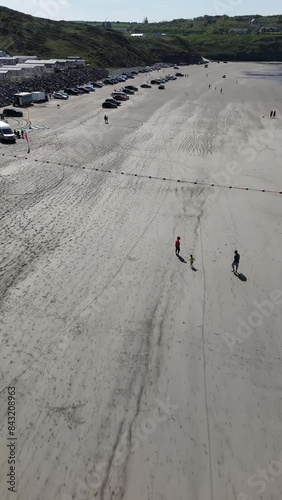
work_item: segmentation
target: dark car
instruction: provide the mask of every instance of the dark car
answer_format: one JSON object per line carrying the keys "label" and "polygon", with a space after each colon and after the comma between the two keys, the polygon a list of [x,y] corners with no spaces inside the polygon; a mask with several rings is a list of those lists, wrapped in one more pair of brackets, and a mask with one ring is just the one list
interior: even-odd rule
{"label": "dark car", "polygon": [[131,90],[135,92],[138,91],[138,87],[132,85],[128,85],[123,88]]}
{"label": "dark car", "polygon": [[94,88],[102,88],[103,86],[103,84],[99,82],[90,82]]}
{"label": "dark car", "polygon": [[222,78],[226,78],[226,75],[223,75]]}
{"label": "dark car", "polygon": [[126,94],[130,95],[134,95],[134,91],[130,89],[126,88],[122,88],[121,90],[120,88],[120,91]]}
{"label": "dark car", "polygon": [[23,113],[24,112],[13,109],[8,108],[4,109],[2,114],[5,116],[16,117],[23,117]]}
{"label": "dark car", "polygon": [[176,75],[175,76],[179,77],[183,77],[185,75],[182,73],[178,72],[174,74]]}
{"label": "dark car", "polygon": [[75,90],[70,88],[66,88],[65,90],[64,88],[64,93],[67,93],[69,95],[79,95],[79,92]]}
{"label": "dark car", "polygon": [[79,95],[81,95],[85,93],[77,87],[74,87],[73,90],[77,91]]}
{"label": "dark car", "polygon": [[150,82],[152,85],[157,84],[159,83],[155,80],[151,80],[151,82]]}
{"label": "dark car", "polygon": [[119,101],[125,101],[129,99],[128,95],[123,94],[113,93],[112,95],[114,99],[118,100]]}
{"label": "dark car", "polygon": [[165,89],[165,86],[164,85],[160,85],[159,84],[158,89],[163,90]]}
{"label": "dark car", "polygon": [[85,93],[90,93],[90,90],[89,90],[84,87],[77,87],[78,89],[79,90]]}
{"label": "dark car", "polygon": [[116,109],[118,106],[111,102],[107,101],[105,101],[102,105],[103,108],[107,108]]}
{"label": "dark car", "polygon": [[121,102],[113,98],[109,98],[105,99],[105,102],[110,102],[116,105],[116,106],[120,106],[121,104]]}
{"label": "dark car", "polygon": [[174,69],[179,69],[179,67],[178,66],[174,66]]}
{"label": "dark car", "polygon": [[152,88],[152,86],[146,83],[145,84],[141,84],[140,87],[143,88]]}

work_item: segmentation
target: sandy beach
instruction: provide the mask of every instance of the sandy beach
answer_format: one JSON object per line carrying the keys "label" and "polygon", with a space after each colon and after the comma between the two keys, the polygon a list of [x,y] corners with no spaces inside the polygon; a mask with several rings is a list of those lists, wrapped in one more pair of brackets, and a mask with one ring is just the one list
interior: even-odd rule
{"label": "sandy beach", "polygon": [[[282,341],[281,334],[282,300],[282,193],[281,157],[282,107],[281,65],[247,63],[209,64],[209,69],[197,65],[180,69],[190,76],[167,82],[165,90],[141,89],[117,109],[102,110],[101,104],[114,88],[106,87],[90,94],[32,107],[23,119],[9,119],[13,129],[31,122],[33,129],[29,134],[30,154],[25,141],[0,146],[0,246],[1,349],[0,444],[0,500],[229,500],[282,499]],[[15,440],[15,493],[8,489],[10,450]],[[8,429],[8,406],[15,400],[16,425],[13,436]],[[231,266],[235,249],[241,256],[238,275],[233,275]],[[140,85],[151,77],[141,74],[127,83]],[[180,259],[175,255],[174,240],[181,236]],[[194,271],[189,266],[190,253],[196,258]],[[275,120],[269,117],[270,110],[278,111]],[[109,116],[109,125],[104,124],[104,112]],[[169,68],[159,75],[176,72]]]}

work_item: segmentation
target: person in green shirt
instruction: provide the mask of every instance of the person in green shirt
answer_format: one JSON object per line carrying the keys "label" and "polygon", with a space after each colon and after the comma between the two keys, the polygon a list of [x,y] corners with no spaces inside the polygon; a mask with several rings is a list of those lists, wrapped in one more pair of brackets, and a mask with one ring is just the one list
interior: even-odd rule
{"label": "person in green shirt", "polygon": [[195,259],[191,253],[189,261],[190,263],[190,267],[192,270],[193,266],[193,265],[195,261]]}

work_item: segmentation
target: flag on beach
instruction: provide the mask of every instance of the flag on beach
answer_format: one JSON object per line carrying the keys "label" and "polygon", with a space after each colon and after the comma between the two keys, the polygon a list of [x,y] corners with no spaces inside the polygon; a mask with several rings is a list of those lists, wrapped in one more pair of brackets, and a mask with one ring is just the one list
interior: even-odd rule
{"label": "flag on beach", "polygon": [[27,153],[30,153],[30,149],[28,135],[26,131],[24,133],[24,138],[25,138],[28,145],[28,149]]}

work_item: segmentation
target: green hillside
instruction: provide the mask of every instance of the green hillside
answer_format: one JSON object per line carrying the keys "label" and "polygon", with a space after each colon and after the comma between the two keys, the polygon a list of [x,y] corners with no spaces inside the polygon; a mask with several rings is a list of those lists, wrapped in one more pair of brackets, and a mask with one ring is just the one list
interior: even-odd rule
{"label": "green hillside", "polygon": [[200,57],[196,50],[191,48],[189,42],[186,38],[177,36],[166,37],[161,39],[149,36],[146,40],[137,40],[124,35],[116,30],[108,30],[82,23],[55,21],[33,17],[4,7],[0,7],[0,48],[12,55],[20,54],[29,55],[35,54],[43,58],[62,58],[72,55],[78,55],[85,59],[90,65],[104,67],[127,67],[145,64],[150,64],[160,61],[168,61],[175,62],[180,61],[191,62],[198,62]]}
{"label": "green hillside", "polygon": [[[204,16],[192,19],[177,19],[155,23],[146,22],[140,23],[113,22],[101,23],[94,22],[90,23],[103,29],[111,27],[114,30],[126,30],[128,34],[131,32],[144,34],[144,40],[158,33],[164,33],[168,36],[182,36],[198,52],[204,57],[216,59],[239,60],[275,60],[282,61],[282,15],[270,16],[263,17],[258,15],[248,16],[240,16],[230,17],[226,15],[219,16]],[[264,26],[267,28],[272,27],[277,28],[278,32],[260,34],[260,28]],[[229,29],[248,29],[248,35],[234,34],[230,34]]]}

